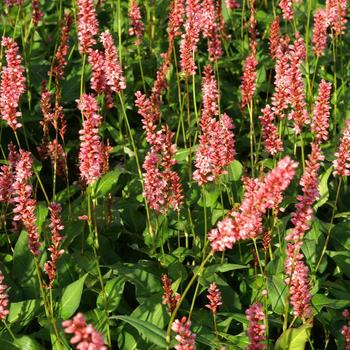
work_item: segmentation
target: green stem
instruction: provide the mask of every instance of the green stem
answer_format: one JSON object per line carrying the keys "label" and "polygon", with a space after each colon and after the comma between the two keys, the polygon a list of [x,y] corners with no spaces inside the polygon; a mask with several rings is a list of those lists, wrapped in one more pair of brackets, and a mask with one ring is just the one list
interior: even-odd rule
{"label": "green stem", "polygon": [[176,316],[178,311],[188,292],[192,285],[196,279],[202,272],[205,265],[209,259],[213,254],[213,252],[210,252],[207,257],[203,260],[201,264],[198,268],[194,273],[192,277],[181,296],[181,297],[176,306],[176,307],[172,313],[170,319],[166,333],[166,350],[170,350],[171,330],[172,323],[174,322]]}
{"label": "green stem", "polygon": [[87,56],[87,54],[83,54],[83,59],[81,75],[80,88],[80,97],[85,91],[85,71]]}
{"label": "green stem", "polygon": [[44,305],[45,313],[47,318],[51,323],[54,330],[54,333],[57,340],[57,345],[59,350],[63,349],[62,348],[61,336],[58,330],[54,315],[51,311],[50,305],[48,305],[47,299],[44,290],[43,285],[44,285],[38,261],[36,257],[34,257],[34,261],[38,279],[40,287],[40,291]]}
{"label": "green stem", "polygon": [[331,221],[327,232],[327,236],[322,250],[321,255],[315,268],[315,274],[316,274],[319,268],[323,258],[326,252],[330,237],[334,219],[336,211],[337,211],[337,205],[339,197],[341,185],[342,183],[342,179],[341,176],[338,184],[335,201],[335,204],[332,211]]}
{"label": "green stem", "polygon": [[[137,167],[139,178],[140,181],[142,186],[142,190],[144,191],[144,182],[142,174],[142,171],[140,163],[138,154],[138,150],[136,146],[132,132],[128,119],[126,112],[125,105],[122,97],[121,94],[118,94],[122,110],[122,112],[127,128],[130,140],[133,150]],[[149,207],[148,206],[146,199],[144,199],[145,207],[146,209],[147,221],[150,233],[153,237],[153,232],[151,224]]]}

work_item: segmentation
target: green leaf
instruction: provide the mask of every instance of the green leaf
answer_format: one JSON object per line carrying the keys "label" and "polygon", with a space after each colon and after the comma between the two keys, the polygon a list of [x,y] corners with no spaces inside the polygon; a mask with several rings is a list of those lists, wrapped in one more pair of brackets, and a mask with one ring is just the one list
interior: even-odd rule
{"label": "green leaf", "polygon": [[37,277],[35,267],[33,256],[28,248],[28,235],[26,231],[22,231],[16,243],[13,255],[12,275],[16,283],[21,286],[22,290],[24,291],[25,299],[36,299],[40,297],[40,288]]}
{"label": "green leaf", "polygon": [[311,328],[305,325],[301,327],[289,329],[282,333],[282,334],[278,339],[275,345],[275,350],[301,350],[305,349],[305,346],[309,336]]}
{"label": "green leaf", "polygon": [[329,167],[324,173],[322,173],[319,179],[319,199],[316,203],[314,207],[315,209],[316,210],[326,203],[328,201],[329,197],[328,180],[333,170],[333,167]]}
{"label": "green leaf", "polygon": [[109,172],[105,174],[94,184],[93,185],[93,189],[94,187],[96,197],[103,197],[109,193],[112,192],[113,188],[117,183],[120,175],[122,174],[123,170],[124,169],[116,169],[114,170]]}
{"label": "green leaf", "polygon": [[80,303],[84,284],[87,274],[86,274],[78,280],[72,283],[63,289],[60,303],[59,312],[61,318],[65,320],[70,318],[75,312],[78,308]]}
{"label": "green leaf", "polygon": [[48,209],[45,203],[41,202],[39,202],[36,207],[36,223],[40,234],[42,230],[42,226],[44,223],[48,214]]}
{"label": "green leaf", "polygon": [[128,316],[113,316],[110,318],[119,319],[128,323],[132,326],[137,329],[139,333],[143,335],[147,340],[156,345],[162,348],[166,348],[166,343],[165,332],[151,323],[146,321],[140,320],[137,318],[132,317]]}
{"label": "green leaf", "polygon": [[209,184],[204,188],[203,186],[202,190],[202,194],[198,203],[201,207],[207,207],[214,208],[220,195],[220,193],[218,189],[218,187],[213,184]]}
{"label": "green leaf", "polygon": [[223,175],[223,179],[227,182],[235,181],[239,181],[242,175],[243,171],[243,166],[238,160],[234,160],[227,168],[227,174]]}
{"label": "green leaf", "polygon": [[114,311],[118,307],[122,297],[124,289],[125,282],[126,282],[124,277],[117,277],[113,278],[106,283],[104,290],[104,293],[102,290],[97,299],[97,306],[102,309],[106,309],[110,312]]}
{"label": "green leaf", "polygon": [[268,293],[271,303],[273,312],[275,312],[280,315],[283,314],[287,297],[287,287],[282,277],[283,276],[268,276],[267,279],[267,285]]}
{"label": "green leaf", "polygon": [[33,337],[29,336],[22,336],[18,338],[17,337],[16,342],[17,344],[21,350],[44,350],[44,349]]}
{"label": "green leaf", "polygon": [[8,320],[9,323],[14,323],[18,326],[22,327],[26,325],[32,320],[35,315],[41,304],[41,301],[37,299],[33,299],[31,300],[27,300],[19,302],[16,302],[10,303],[10,307],[9,311]]}
{"label": "green leaf", "polygon": [[345,221],[347,222],[341,222],[336,225],[333,229],[331,233],[331,240],[337,250],[350,250],[350,221]]}
{"label": "green leaf", "polygon": [[334,309],[344,309],[344,308],[349,306],[350,304],[350,300],[339,300],[331,299],[326,296],[323,294],[317,294],[313,296],[312,300],[312,304],[318,313],[319,312],[321,311],[323,307],[326,307]]}
{"label": "green leaf", "polygon": [[343,273],[348,277],[350,278],[350,259],[349,252],[347,251],[342,251],[334,252],[336,251],[331,251],[327,254],[333,259],[340,270]]}

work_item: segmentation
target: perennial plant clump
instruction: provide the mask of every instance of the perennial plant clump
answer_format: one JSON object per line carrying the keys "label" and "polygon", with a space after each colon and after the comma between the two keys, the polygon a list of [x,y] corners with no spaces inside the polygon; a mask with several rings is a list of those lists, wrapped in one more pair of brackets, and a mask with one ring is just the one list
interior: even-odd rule
{"label": "perennial plant clump", "polygon": [[350,228],[350,97],[348,1],[344,0],[224,0],[127,0],[28,1],[0,0],[0,260],[0,349],[109,350],[117,349],[166,350],[350,349],[350,248],[349,244]]}

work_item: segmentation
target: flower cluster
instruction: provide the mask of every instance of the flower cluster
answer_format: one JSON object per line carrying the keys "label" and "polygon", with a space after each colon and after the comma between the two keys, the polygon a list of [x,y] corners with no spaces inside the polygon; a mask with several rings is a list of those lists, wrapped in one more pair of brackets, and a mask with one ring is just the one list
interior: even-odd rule
{"label": "flower cluster", "polygon": [[212,0],[203,0],[202,3],[201,26],[202,32],[204,37],[208,39],[208,46],[209,58],[213,61],[218,60],[222,56],[223,52],[221,45],[220,34],[220,19],[218,13],[222,11],[218,11],[218,5],[216,1]]}
{"label": "flower cluster", "polygon": [[290,77],[289,73],[290,69],[289,52],[289,37],[281,38],[278,45],[276,49],[276,58],[275,73],[274,84],[275,88],[274,92],[272,96],[272,109],[275,115],[282,119],[284,116],[284,110],[286,110],[290,101],[289,91],[290,85]]}
{"label": "flower cluster", "polygon": [[265,334],[265,328],[264,321],[265,317],[262,305],[257,303],[250,306],[246,311],[246,317],[249,322],[249,325],[247,331],[249,340],[249,344],[246,350],[261,350],[266,349],[266,345],[264,343],[266,337]]}
{"label": "flower cluster", "polygon": [[332,85],[324,80],[322,80],[319,86],[319,90],[316,104],[314,110],[313,115],[314,115],[311,126],[311,129],[315,136],[316,142],[320,142],[327,141],[328,137],[329,122],[330,112],[330,97],[331,89]]}
{"label": "flower cluster", "polygon": [[162,304],[167,305],[169,314],[171,314],[175,309],[177,305],[180,298],[180,294],[176,293],[173,292],[171,285],[171,281],[167,275],[164,273],[161,277],[162,287],[164,292],[162,298]]}
{"label": "flower cluster", "polygon": [[288,117],[294,121],[294,129],[297,135],[300,133],[304,125],[310,122],[306,106],[304,90],[304,83],[302,77],[302,73],[301,68],[302,60],[305,59],[305,44],[303,39],[297,32],[295,36],[296,39],[289,49],[290,59],[289,81],[290,85],[290,89],[289,93],[290,99],[290,103],[293,110],[290,113]]}
{"label": "flower cluster", "polygon": [[60,29],[60,43],[55,55],[53,63],[52,71],[48,73],[52,75],[57,79],[62,79],[64,75],[64,70],[67,65],[67,61],[66,58],[68,53],[69,43],[68,44],[69,39],[69,35],[72,24],[73,18],[71,14],[65,13],[64,17],[63,22]]}
{"label": "flower cluster", "polygon": [[156,132],[154,142],[144,161],[143,167],[146,171],[144,175],[144,194],[150,207],[157,212],[165,213],[171,208],[178,211],[182,203],[183,196],[182,192],[182,188],[178,174],[172,169],[176,162],[174,158],[176,151],[176,146],[172,142],[173,134],[167,126],[162,126],[162,129]]}
{"label": "flower cluster", "polygon": [[0,202],[10,203],[11,197],[13,190],[13,185],[15,178],[15,171],[19,156],[15,149],[14,145],[11,142],[8,146],[9,151],[8,158],[8,164],[0,166]]}
{"label": "flower cluster", "polygon": [[193,174],[193,178],[200,185],[216,180],[221,174],[225,173],[224,168],[234,160],[234,136],[232,131],[233,125],[230,118],[226,113],[222,114],[220,120],[215,120],[218,115],[218,93],[217,86],[211,66],[207,65],[204,69],[204,73],[202,85],[203,103],[203,107],[201,121],[201,131],[200,140],[196,155],[195,163],[196,169]]}
{"label": "flower cluster", "polygon": [[1,74],[0,97],[0,111],[2,119],[6,121],[10,127],[15,130],[23,125],[17,120],[22,114],[18,110],[20,96],[25,92],[25,85],[24,68],[21,64],[21,58],[18,52],[19,50],[17,43],[12,39],[8,37],[3,37],[1,44],[6,49],[5,52],[7,66],[3,67]]}
{"label": "flower cluster", "polygon": [[74,334],[70,341],[71,344],[75,345],[77,349],[82,350],[107,350],[107,346],[105,346],[104,340],[102,335],[96,331],[92,324],[86,324],[86,322],[83,313],[79,313],[71,320],[62,321],[62,325],[65,333],[70,334]]}
{"label": "flower cluster", "polygon": [[225,3],[227,8],[232,10],[236,8],[239,8],[240,6],[238,2],[236,1],[238,0],[225,0]]}
{"label": "flower cluster", "polygon": [[108,30],[102,33],[100,38],[105,50],[105,59],[104,66],[106,79],[106,83],[110,88],[113,92],[119,93],[126,88],[125,77],[124,79],[123,72],[121,66],[119,62],[118,54],[115,46],[113,40],[112,36]]}
{"label": "flower cluster", "polygon": [[81,179],[87,182],[87,184],[91,184],[103,174],[103,165],[105,165],[107,152],[104,145],[101,141],[98,131],[102,121],[102,117],[98,114],[99,108],[96,99],[91,95],[83,94],[78,102],[77,100],[79,110],[81,111],[84,117],[83,129],[79,131],[81,143],[79,154],[79,166]]}
{"label": "flower cluster", "polygon": [[265,150],[273,156],[279,152],[283,151],[283,143],[280,137],[279,137],[277,128],[274,124],[274,114],[270,106],[268,104],[262,111],[263,115],[259,117],[262,127],[262,131],[264,142]]}
{"label": "flower cluster", "polygon": [[130,26],[129,31],[128,31],[130,36],[136,36],[135,45],[138,46],[141,44],[141,40],[144,30],[144,25],[142,21],[142,18],[139,6],[138,5],[136,0],[132,0],[131,5],[129,10],[129,14]]}
{"label": "flower cluster", "polygon": [[324,53],[327,43],[327,31],[328,25],[327,12],[323,9],[318,9],[315,14],[314,17],[314,29],[312,41],[313,43],[313,50],[316,56],[319,57]]}
{"label": "flower cluster", "polygon": [[6,286],[3,282],[4,278],[2,271],[0,271],[0,320],[4,320],[9,313],[8,307],[9,303],[9,298],[7,292],[6,294],[7,284]]}
{"label": "flower cluster", "polygon": [[195,350],[196,348],[195,342],[196,338],[196,334],[192,333],[190,329],[191,323],[189,319],[188,322],[186,317],[184,317],[180,320],[177,319],[173,322],[172,326],[172,330],[176,333],[175,339],[180,343],[176,345],[175,344],[175,349],[178,350]]}
{"label": "flower cluster", "polygon": [[32,0],[32,19],[34,26],[37,26],[41,19],[42,19],[43,15],[43,13],[40,8],[40,4],[39,0]]}
{"label": "flower cluster", "polygon": [[205,306],[211,310],[213,314],[216,314],[217,312],[217,308],[221,305],[222,305],[221,297],[221,293],[215,282],[212,282],[209,287],[207,297],[209,301],[209,304],[205,305]]}
{"label": "flower cluster", "polygon": [[180,47],[180,62],[182,73],[186,76],[196,75],[196,67],[194,59],[194,54],[197,50],[197,45],[199,40],[201,24],[201,11],[200,4],[199,0],[186,0],[186,13],[185,32],[182,36]]}
{"label": "flower cluster", "polygon": [[60,257],[64,252],[64,250],[60,248],[62,237],[60,233],[64,228],[61,221],[61,213],[62,209],[60,204],[56,203],[52,203],[49,205],[50,217],[50,222],[49,226],[51,230],[51,245],[48,249],[51,253],[51,260],[45,263],[44,269],[49,278],[49,288],[52,288],[53,283],[55,279],[56,275],[57,262]]}
{"label": "flower cluster", "polygon": [[14,6],[18,6],[22,5],[23,1],[24,0],[4,0],[6,6],[10,7]]}
{"label": "flower cluster", "polygon": [[313,211],[312,207],[319,194],[318,191],[318,172],[320,165],[320,163],[324,158],[321,152],[320,145],[314,142],[312,145],[312,149],[306,161],[306,165],[304,173],[300,181],[302,188],[303,194],[297,196],[298,203],[296,205],[296,211],[291,214],[292,218],[292,222],[294,226],[290,233],[284,238],[288,241],[297,242],[301,240],[310,227]]}
{"label": "flower cluster", "polygon": [[229,216],[224,219],[217,224],[217,228],[211,230],[208,237],[213,251],[224,251],[231,248],[236,241],[256,237],[263,231],[263,223],[262,225],[263,216],[269,208],[274,209],[278,208],[282,200],[282,193],[288,186],[295,174],[297,163],[290,159],[291,158],[287,156],[279,161],[275,169],[269,172],[262,181],[255,179],[246,179],[245,184],[245,191],[242,202],[238,210],[231,212]]}
{"label": "flower cluster", "polygon": [[272,59],[276,59],[277,57],[277,51],[280,44],[280,35],[281,37],[280,30],[280,18],[278,15],[273,21],[271,24],[269,34],[269,47],[270,55]]}
{"label": "flower cluster", "polygon": [[287,254],[287,258],[285,262],[285,272],[287,276],[285,282],[289,287],[290,301],[294,309],[294,315],[303,319],[310,317],[311,313],[311,287],[309,279],[309,269],[305,264],[303,260],[303,254],[299,253],[301,245],[299,242],[295,244],[288,244],[286,252]]}
{"label": "flower cluster", "polygon": [[35,211],[37,202],[32,196],[32,187],[29,183],[30,178],[32,175],[32,161],[30,153],[21,149],[19,152],[19,157],[16,166],[15,180],[13,184],[14,196],[13,200],[15,204],[13,211],[15,215],[13,219],[16,222],[21,221],[28,234],[28,243],[30,251],[34,256],[38,256],[40,253],[39,247],[40,247],[38,228],[37,228]]}
{"label": "flower cluster", "polygon": [[293,19],[294,14],[293,7],[294,4],[299,3],[302,1],[300,0],[280,0],[279,5],[279,6],[281,9],[283,14],[283,18],[287,21],[292,21]]}
{"label": "flower cluster", "polygon": [[343,132],[343,133],[338,151],[335,154],[336,159],[333,161],[334,171],[334,175],[343,176],[350,176],[350,120],[347,120],[345,128]]}
{"label": "flower cluster", "polygon": [[107,81],[105,69],[105,56],[103,52],[98,50],[94,50],[90,49],[88,59],[91,66],[92,72],[92,76],[90,82],[91,89],[95,91],[99,95],[105,94],[106,106],[107,108],[111,108],[113,105],[112,91],[109,85],[107,85]]}
{"label": "flower cluster", "polygon": [[232,130],[233,126],[231,119],[227,114],[222,114],[221,118],[218,122],[214,117],[209,120],[208,124],[204,125],[203,121],[201,122],[202,132],[200,136],[200,140],[195,159],[195,165],[196,169],[193,174],[193,179],[200,185],[214,181],[222,174],[226,173],[224,167],[230,164],[234,159],[234,139]]}
{"label": "flower cluster", "polygon": [[152,209],[158,212],[165,213],[171,208],[175,210],[179,210],[183,200],[182,188],[178,174],[173,170],[173,166],[177,163],[173,156],[176,154],[176,147],[172,142],[173,134],[170,130],[167,125],[163,125],[157,132],[157,125],[160,115],[161,95],[167,86],[166,80],[166,76],[169,69],[173,43],[169,41],[169,46],[167,52],[163,55],[163,62],[157,73],[156,79],[152,88],[151,96],[149,98],[144,94],[139,91],[135,93],[136,98],[135,104],[138,108],[138,112],[142,117],[142,123],[146,133],[146,140],[152,146],[146,157],[143,166],[145,170],[144,177],[144,195],[148,203]]}
{"label": "flower cluster", "polygon": [[326,48],[327,42],[327,31],[329,27],[333,31],[331,32],[337,36],[344,34],[345,28],[347,21],[346,17],[347,13],[347,0],[326,0],[326,9],[321,8],[317,10],[314,17],[314,21],[313,46],[313,50],[316,56],[319,57],[323,54]]}
{"label": "flower cluster", "polygon": [[345,26],[347,22],[346,15],[347,17],[347,0],[326,0],[326,7],[327,17],[329,25],[336,35],[340,35],[344,33],[345,29]]}
{"label": "flower cluster", "polygon": [[175,38],[176,37],[181,35],[181,33],[180,29],[183,24],[185,11],[184,0],[172,0],[170,4],[170,9],[168,23],[168,30],[169,42],[173,42]]}
{"label": "flower cluster", "polygon": [[96,42],[94,38],[98,33],[99,28],[99,24],[98,22],[93,0],[77,0],[78,10],[78,29],[79,51],[83,54],[87,54],[89,50]]}
{"label": "flower cluster", "polygon": [[242,94],[241,108],[243,108],[251,103],[253,97],[256,89],[256,68],[258,64],[258,62],[255,56],[256,55],[250,54],[246,59],[244,62],[241,88]]}
{"label": "flower cluster", "polygon": [[344,350],[350,350],[350,314],[349,310],[345,309],[342,314],[343,314],[343,317],[347,319],[348,324],[343,326],[341,330],[341,334],[344,336],[345,340],[345,345]]}

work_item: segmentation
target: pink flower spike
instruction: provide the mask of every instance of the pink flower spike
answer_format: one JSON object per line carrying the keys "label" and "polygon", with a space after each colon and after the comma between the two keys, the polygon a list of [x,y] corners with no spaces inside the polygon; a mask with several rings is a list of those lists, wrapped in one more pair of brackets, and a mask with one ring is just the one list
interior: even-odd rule
{"label": "pink flower spike", "polygon": [[287,277],[285,282],[288,287],[289,285],[290,301],[294,309],[294,316],[300,317],[304,320],[308,318],[312,315],[311,308],[311,287],[309,279],[309,269],[305,264],[303,260],[303,255],[300,251],[301,243],[291,244],[289,243],[287,247],[287,258],[285,264],[285,272]]}
{"label": "pink flower spike", "polygon": [[264,342],[266,338],[265,333],[265,327],[264,322],[265,316],[263,310],[263,306],[260,304],[252,304],[246,311],[246,317],[249,322],[247,331],[249,340],[249,344],[246,350],[262,350],[267,348]]}
{"label": "pink flower spike", "polygon": [[297,163],[291,160],[288,156],[279,161],[276,167],[268,173],[262,181],[255,179],[245,179],[244,183],[245,191],[241,205],[237,210],[231,212],[229,216],[218,222],[216,229],[211,230],[208,236],[213,252],[218,251],[224,251],[227,249],[232,249],[233,245],[236,241],[252,238],[256,238],[263,230],[263,216],[269,208],[277,211],[282,200],[282,193],[289,185],[295,174]]}
{"label": "pink flower spike", "polygon": [[185,11],[184,0],[172,0],[170,4],[170,8],[168,24],[168,28],[169,42],[171,42],[177,37],[181,35],[181,30],[180,32],[181,27],[183,24]]}
{"label": "pink flower spike", "polygon": [[209,287],[207,297],[210,303],[204,306],[208,308],[213,312],[211,313],[215,314],[217,313],[217,308],[221,305],[222,305],[221,297],[221,293],[215,282],[212,282]]}
{"label": "pink flower spike", "polygon": [[240,4],[236,1],[238,0],[225,0],[226,7],[231,10],[233,10],[240,7]]}
{"label": "pink flower spike", "polygon": [[32,196],[33,189],[29,182],[30,178],[32,175],[32,161],[31,154],[23,150],[19,150],[19,158],[16,166],[15,181],[13,185],[14,193],[14,198],[15,208],[12,210],[15,215],[13,219],[16,222],[21,221],[28,234],[28,244],[31,252],[34,256],[38,256],[41,254],[39,249],[41,245],[39,241],[39,234],[36,222],[36,218],[35,211],[37,202]]}
{"label": "pink flower spike", "polygon": [[21,6],[23,2],[23,0],[4,0],[6,6],[10,7],[17,6]]}
{"label": "pink flower spike", "polygon": [[32,19],[34,26],[37,26],[40,21],[44,15],[40,8],[40,4],[39,0],[32,0]]}
{"label": "pink flower spike", "polygon": [[350,350],[350,315],[349,310],[345,309],[342,314],[343,314],[343,317],[346,318],[347,324],[342,327],[341,332],[345,339],[345,345],[344,350]]}
{"label": "pink flower spike", "polygon": [[56,275],[57,262],[60,257],[64,252],[64,250],[60,248],[62,239],[60,233],[64,228],[61,221],[61,213],[62,209],[60,204],[56,203],[52,203],[49,205],[50,217],[50,222],[49,226],[52,234],[51,239],[51,245],[48,249],[51,253],[51,260],[45,263],[44,269],[49,278],[49,288],[52,288],[53,283],[55,279]]}
{"label": "pink flower spike", "polygon": [[313,43],[313,50],[316,56],[319,57],[324,54],[325,48],[326,50],[327,40],[327,33],[328,23],[327,14],[325,10],[323,9],[318,9],[315,14],[314,17],[314,29],[312,41]]}
{"label": "pink flower spike", "polygon": [[288,106],[290,102],[290,78],[289,45],[289,36],[284,38],[280,38],[279,44],[276,49],[276,56],[275,75],[274,82],[275,90],[272,97],[272,109],[275,115],[282,119],[284,118],[284,110],[288,109]]}
{"label": "pink flower spike", "polygon": [[65,333],[69,334],[73,334],[73,336],[70,340],[71,344],[76,346],[77,349],[82,350],[107,350],[107,347],[104,342],[103,335],[97,332],[94,327],[90,324],[86,324],[86,322],[83,313],[79,313],[71,320],[63,321],[62,324]]}
{"label": "pink flower spike", "polygon": [[291,214],[292,220],[291,220],[294,226],[290,233],[285,238],[286,241],[298,242],[302,240],[305,234],[310,228],[311,221],[313,216],[313,205],[319,196],[318,189],[318,171],[320,166],[320,162],[323,161],[324,157],[321,152],[320,145],[319,143],[313,142],[311,145],[312,148],[307,160],[305,170],[300,180],[300,184],[302,188],[303,194],[297,196],[298,203],[296,205],[296,211]]}
{"label": "pink flower spike", "polygon": [[103,167],[105,159],[104,152],[104,146],[98,133],[103,118],[98,114],[99,108],[96,99],[91,95],[85,94],[77,101],[79,110],[81,111],[84,117],[83,125],[83,129],[79,131],[81,141],[79,155],[79,169],[81,178],[88,184],[90,184],[97,180],[103,173]]}
{"label": "pink flower spike", "polygon": [[274,124],[274,115],[270,106],[268,105],[262,110],[263,114],[259,119],[262,125],[262,132],[265,146],[265,150],[273,156],[279,152],[283,151],[283,143],[280,137],[279,137],[277,128]]}
{"label": "pink flower spike", "polygon": [[347,12],[347,0],[326,0],[326,13],[328,21],[329,24],[331,28],[337,36],[340,35],[344,34],[346,28],[347,18],[346,20]]}
{"label": "pink flower spike", "polygon": [[167,305],[169,314],[171,314],[175,309],[177,305],[180,298],[180,294],[176,293],[173,292],[171,285],[171,281],[167,275],[164,273],[161,277],[162,287],[164,292],[162,298],[163,299],[162,304]]}
{"label": "pink flower spike", "polygon": [[289,49],[290,59],[289,80],[290,86],[289,97],[290,95],[290,102],[293,109],[289,115],[289,119],[292,119],[294,122],[294,127],[296,134],[301,134],[302,129],[305,125],[310,123],[309,115],[306,109],[305,94],[304,82],[303,81],[301,67],[302,62],[306,54],[304,41],[300,34],[296,32],[296,39],[293,45],[291,45]]}
{"label": "pink flower spike", "polygon": [[278,15],[273,21],[270,27],[269,36],[269,43],[270,55],[272,59],[276,59],[277,57],[277,53],[278,47],[280,44],[280,35],[281,37],[280,30],[280,18]]}
{"label": "pink flower spike", "polygon": [[21,58],[19,54],[19,49],[17,44],[13,39],[6,37],[2,37],[1,45],[5,48],[5,54],[7,66],[3,66],[1,73],[0,98],[0,106],[1,116],[3,120],[7,121],[8,124],[14,131],[23,125],[18,121],[18,118],[22,116],[21,112],[18,111],[20,97],[25,91],[25,85],[24,68],[21,64]]}
{"label": "pink flower spike", "polygon": [[142,43],[141,42],[142,37],[144,30],[144,25],[142,21],[142,18],[139,6],[138,5],[136,0],[132,0],[129,12],[130,27],[128,32],[130,36],[136,36],[135,45],[138,46]]}
{"label": "pink flower spike", "polygon": [[241,89],[242,97],[241,104],[241,108],[243,108],[251,103],[256,89],[256,70],[258,62],[254,54],[251,53],[244,62],[243,69]]}
{"label": "pink flower spike", "polygon": [[155,133],[154,142],[144,161],[143,168],[145,169],[144,180],[145,183],[144,194],[150,207],[154,210],[165,214],[171,207],[178,212],[183,202],[183,196],[181,183],[178,174],[172,169],[176,162],[174,158],[176,151],[176,146],[172,142],[173,134],[167,126],[163,126],[162,129]]}
{"label": "pink flower spike", "polygon": [[317,141],[319,142],[323,142],[328,140],[329,119],[330,115],[330,96],[331,92],[332,84],[322,80],[319,86],[319,90],[316,104],[314,110],[313,114],[314,114],[313,120],[311,125],[311,129],[314,134]]}
{"label": "pink flower spike", "polygon": [[175,338],[179,343],[180,344],[175,345],[175,349],[178,350],[195,350],[196,348],[195,342],[196,338],[196,334],[192,333],[190,329],[191,323],[189,319],[187,322],[187,319],[188,318],[184,317],[180,320],[176,319],[173,323],[171,329],[177,334]]}
{"label": "pink flower spike", "polygon": [[125,77],[124,79],[123,73],[118,56],[117,50],[114,44],[112,36],[108,30],[107,30],[101,34],[100,38],[105,50],[105,73],[107,84],[113,92],[119,93],[126,88]]}
{"label": "pink flower spike", "polygon": [[186,0],[186,14],[187,18],[185,24],[185,32],[182,36],[180,47],[180,62],[182,73],[186,76],[196,75],[196,67],[194,59],[194,55],[197,50],[197,44],[198,44],[201,26],[201,9],[199,0]]}
{"label": "pink flower spike", "polygon": [[89,50],[96,42],[94,37],[98,34],[99,26],[93,0],[77,0],[78,10],[78,29],[79,51],[83,54],[87,54]]}
{"label": "pink flower spike", "polygon": [[8,307],[9,305],[9,298],[7,292],[6,294],[7,284],[6,286],[3,282],[4,278],[2,271],[0,271],[0,320],[4,320],[9,313]]}
{"label": "pink flower spike", "polygon": [[293,4],[299,3],[302,1],[300,0],[280,0],[279,5],[278,5],[281,9],[283,14],[283,18],[287,21],[292,21],[293,19],[294,13],[293,8]]}
{"label": "pink flower spike", "polygon": [[8,146],[9,151],[8,158],[8,164],[0,166],[0,202],[10,203],[11,199],[11,196],[13,192],[13,186],[15,179],[15,171],[19,156],[13,144],[11,142]]}
{"label": "pink flower spike", "polygon": [[339,148],[337,152],[335,154],[336,159],[333,162],[334,170],[333,174],[335,175],[342,176],[350,176],[350,120],[347,120],[345,128],[341,139]]}

